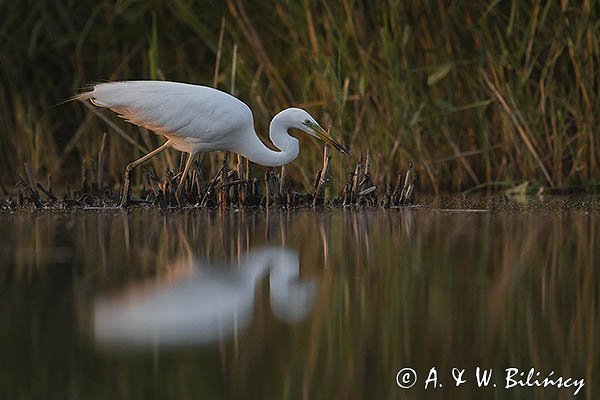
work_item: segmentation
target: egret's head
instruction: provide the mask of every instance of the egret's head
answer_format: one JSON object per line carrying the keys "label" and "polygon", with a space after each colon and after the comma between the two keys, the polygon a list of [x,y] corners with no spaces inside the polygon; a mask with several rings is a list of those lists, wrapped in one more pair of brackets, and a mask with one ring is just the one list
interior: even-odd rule
{"label": "egret's head", "polygon": [[332,146],[346,156],[350,155],[347,149],[332,137],[326,130],[321,127],[309,113],[304,110],[297,108],[291,108],[284,111],[289,115],[289,116],[292,127],[299,129],[314,137],[315,137]]}

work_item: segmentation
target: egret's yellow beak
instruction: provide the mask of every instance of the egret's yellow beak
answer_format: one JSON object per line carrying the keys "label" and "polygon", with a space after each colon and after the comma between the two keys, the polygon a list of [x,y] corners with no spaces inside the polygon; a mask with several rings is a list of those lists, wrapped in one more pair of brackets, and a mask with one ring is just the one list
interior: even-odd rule
{"label": "egret's yellow beak", "polygon": [[333,138],[331,135],[320,126],[309,121],[308,121],[303,124],[305,125],[314,131],[317,137],[324,142],[330,145],[339,151],[344,155],[348,157],[350,155],[347,149]]}

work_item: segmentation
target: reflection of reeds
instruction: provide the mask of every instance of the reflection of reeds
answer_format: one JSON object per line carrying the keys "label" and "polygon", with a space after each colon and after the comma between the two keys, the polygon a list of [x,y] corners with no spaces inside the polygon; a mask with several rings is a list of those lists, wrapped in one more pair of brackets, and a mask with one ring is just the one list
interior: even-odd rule
{"label": "reflection of reeds", "polygon": [[[249,7],[241,1],[232,0],[211,6],[182,0],[167,2],[116,2],[104,1],[78,1],[76,13],[68,2],[51,9],[45,4],[16,3],[4,6],[5,28],[0,35],[0,183],[13,184],[15,170],[28,160],[37,175],[53,174],[61,188],[76,177],[82,160],[95,160],[108,124],[78,103],[51,107],[93,81],[152,78],[201,83],[232,91],[235,76],[235,92],[254,109],[258,132],[267,132],[269,119],[285,105],[304,106],[347,144],[356,154],[372,153],[374,181],[382,181],[413,160],[418,167],[425,191],[460,190],[472,187],[487,188],[527,180],[539,185],[560,188],[571,186],[589,188],[599,171],[600,147],[593,131],[598,124],[598,60],[600,56],[596,28],[600,10],[593,3],[501,1],[452,3],[343,1],[333,6],[325,1],[286,2],[266,1]],[[155,148],[160,140],[144,130],[119,122],[107,147],[107,183],[119,183],[124,165],[141,155],[139,148]],[[304,151],[288,171],[290,181],[307,188],[321,156],[317,151]],[[352,162],[334,156],[330,173],[335,182],[343,183]],[[156,171],[175,166],[169,152],[153,161]],[[207,175],[213,176],[220,165],[220,156],[208,155]],[[310,141],[301,137],[303,150]]]}
{"label": "reflection of reeds", "polygon": [[[406,209],[376,212],[331,212],[327,213],[267,211],[263,214],[216,211],[192,211],[173,214],[141,210],[128,214],[44,214],[36,216],[2,216],[0,228],[11,230],[0,249],[0,271],[3,283],[2,352],[6,365],[32,368],[31,379],[45,376],[47,393],[64,386],[64,379],[69,379],[86,398],[94,397],[96,382],[104,386],[117,386],[124,397],[142,398],[143,387],[156,384],[155,393],[181,397],[189,393],[235,397],[278,398],[392,398],[405,395],[410,398],[482,397],[486,392],[469,383],[458,392],[451,384],[450,368],[463,367],[471,374],[475,367],[502,369],[512,366],[586,378],[585,399],[600,390],[596,375],[600,357],[598,312],[600,281],[597,269],[599,228],[597,211],[539,212],[449,213]],[[63,353],[56,367],[47,363],[56,349],[82,342],[72,320],[46,321],[43,337],[13,337],[25,323],[34,334],[40,328],[38,320],[56,301],[75,301],[74,309],[84,318],[86,300],[97,290],[108,290],[146,279],[168,279],[170,272],[163,267],[185,255],[216,262],[239,260],[248,250],[266,243],[284,244],[299,250],[302,276],[315,277],[320,289],[311,319],[291,328],[271,316],[266,281],[258,287],[252,325],[233,341],[221,344],[218,356],[209,350],[190,350],[178,355],[164,354],[158,348],[153,356],[129,359],[95,357],[85,345],[78,344],[78,351]],[[403,393],[394,383],[395,372],[406,365],[415,368],[421,376],[434,365],[448,386],[434,392],[417,389]],[[535,388],[496,391],[498,398],[571,398],[571,391]],[[9,385],[16,382],[2,370],[0,385],[13,398],[32,398],[36,385]],[[39,296],[18,302],[28,290]],[[31,353],[23,358],[23,347]],[[67,363],[71,369],[57,367]]]}

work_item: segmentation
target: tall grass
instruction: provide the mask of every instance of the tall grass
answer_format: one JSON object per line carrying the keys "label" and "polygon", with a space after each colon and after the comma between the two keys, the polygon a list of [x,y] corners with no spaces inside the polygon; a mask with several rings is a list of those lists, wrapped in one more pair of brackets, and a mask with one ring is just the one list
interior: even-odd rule
{"label": "tall grass", "polygon": [[[64,184],[78,175],[81,161],[96,159],[103,132],[113,130],[79,104],[56,105],[80,88],[97,81],[146,78],[176,80],[216,86],[227,91],[233,90],[254,109],[257,130],[266,137],[269,120],[282,106],[304,106],[357,154],[372,153],[374,181],[382,183],[413,160],[421,176],[421,190],[452,191],[512,184],[527,180],[547,188],[598,188],[600,148],[595,130],[599,119],[600,9],[597,1],[587,0],[575,4],[565,1],[420,2],[398,1],[376,2],[344,0],[335,4],[323,1],[267,1],[254,4],[231,0],[204,4],[183,0],[167,2],[101,1],[32,2],[0,2],[0,13],[6,18],[0,30],[0,182],[12,184],[15,171],[28,161],[40,176],[51,173]],[[287,170],[295,184],[307,186],[322,156],[307,139],[302,139],[303,153]],[[111,134],[107,176],[119,183],[123,166],[141,151]],[[117,122],[146,149],[158,145],[161,139],[137,128]],[[338,158],[332,164],[332,174],[341,185],[354,161]],[[175,154],[154,163],[155,168],[178,165]],[[216,170],[220,156],[214,155],[207,160],[207,172]]]}

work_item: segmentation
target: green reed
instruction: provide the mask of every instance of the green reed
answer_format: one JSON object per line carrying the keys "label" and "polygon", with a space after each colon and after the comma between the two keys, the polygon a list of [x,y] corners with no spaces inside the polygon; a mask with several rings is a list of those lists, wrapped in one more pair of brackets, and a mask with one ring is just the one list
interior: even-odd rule
{"label": "green reed", "polygon": [[[40,178],[50,173],[62,185],[78,177],[82,160],[96,160],[104,131],[114,131],[80,104],[58,104],[91,82],[124,79],[164,79],[214,85],[239,96],[254,110],[257,129],[265,138],[270,118],[284,106],[304,106],[359,156],[369,151],[373,159],[373,180],[382,185],[413,160],[419,173],[421,190],[437,192],[496,187],[528,181],[547,188],[598,188],[600,149],[597,137],[600,51],[598,1],[586,0],[580,3],[503,1],[477,2],[340,1],[334,4],[323,1],[269,1],[252,4],[231,0],[222,4],[175,0],[170,2],[72,1],[60,2],[0,2],[0,13],[6,17],[0,32],[0,180],[5,186],[15,182],[15,171],[28,161]],[[322,157],[308,139],[302,139],[304,152],[287,170],[292,182],[307,189]],[[117,185],[125,164],[142,153],[115,135],[110,135],[107,178]],[[119,120],[117,124],[145,148],[157,147],[161,139]],[[332,164],[332,173],[341,186],[355,162],[337,157]],[[151,164],[161,172],[178,164],[174,152]],[[217,171],[221,155],[212,155],[206,162],[206,173]]]}

